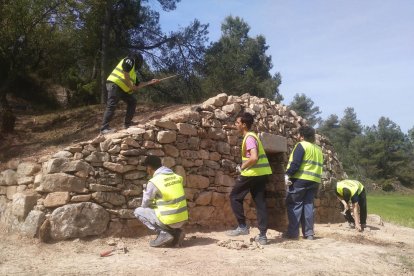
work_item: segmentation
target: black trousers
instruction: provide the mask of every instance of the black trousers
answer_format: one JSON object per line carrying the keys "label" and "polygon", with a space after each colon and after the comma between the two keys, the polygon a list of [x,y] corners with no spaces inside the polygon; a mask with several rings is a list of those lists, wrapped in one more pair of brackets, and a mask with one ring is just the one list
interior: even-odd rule
{"label": "black trousers", "polygon": [[[358,197],[358,204],[360,208],[360,223],[362,224],[366,224],[367,214],[367,206],[366,193],[364,188],[361,193]],[[351,214],[350,210],[348,210],[345,214],[344,216],[346,220],[350,223],[355,223],[354,219]]]}
{"label": "black trousers", "polygon": [[232,209],[235,216],[237,220],[239,225],[246,224],[243,205],[243,201],[248,192],[250,192],[254,201],[256,206],[258,227],[261,234],[266,234],[267,230],[268,223],[266,203],[265,194],[265,190],[266,184],[268,180],[268,175],[262,176],[255,176],[251,177],[239,176],[230,194],[230,200]]}
{"label": "black trousers", "polygon": [[106,86],[108,92],[108,96],[106,109],[104,115],[101,130],[109,129],[109,124],[115,114],[115,110],[119,100],[123,100],[127,105],[127,109],[125,117],[124,123],[126,127],[130,126],[133,116],[134,116],[137,103],[137,101],[133,95],[125,92],[121,89],[115,84],[110,82],[106,84]]}

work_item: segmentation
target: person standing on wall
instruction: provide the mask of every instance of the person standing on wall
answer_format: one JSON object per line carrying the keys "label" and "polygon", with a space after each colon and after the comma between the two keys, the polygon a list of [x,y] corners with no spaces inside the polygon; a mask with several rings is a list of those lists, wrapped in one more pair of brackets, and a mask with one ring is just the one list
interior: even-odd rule
{"label": "person standing on wall", "polygon": [[159,157],[150,155],[144,160],[144,165],[148,174],[151,178],[143,191],[142,206],[135,209],[134,214],[140,221],[150,229],[154,231],[158,234],[156,239],[150,242],[150,247],[158,247],[166,245],[180,246],[184,238],[185,234],[182,228],[184,224],[188,221],[188,209],[183,184],[183,178],[175,173],[170,169],[161,165],[161,160]]}
{"label": "person standing on wall", "polygon": [[[365,226],[366,228],[367,210],[367,205],[366,194],[365,189],[361,182],[355,180],[351,180],[348,179],[337,182],[335,185],[335,191],[338,198],[343,205],[344,209],[343,214],[345,218],[349,224],[351,228],[355,227],[358,231],[362,231]],[[352,216],[350,210],[349,203],[350,200],[352,203]]]}
{"label": "person standing on wall", "polygon": [[323,163],[323,156],[321,148],[315,144],[315,131],[312,127],[306,126],[299,127],[299,141],[294,148],[290,156],[285,177],[285,181],[288,186],[286,200],[288,219],[289,221],[287,233],[282,236],[289,239],[297,239],[299,236],[299,225],[301,225],[303,237],[309,240],[314,240],[314,198],[321,182]]}
{"label": "person standing on wall", "polygon": [[238,131],[243,135],[243,140],[241,150],[242,164],[237,167],[240,174],[230,194],[231,207],[239,225],[236,229],[226,232],[228,236],[249,235],[249,228],[246,223],[243,206],[243,200],[249,191],[256,205],[258,226],[260,234],[254,238],[259,243],[263,245],[267,244],[267,236],[266,236],[268,224],[267,217],[267,211],[265,195],[265,190],[268,179],[268,175],[272,174],[271,168],[262,144],[256,133],[250,131],[254,121],[253,116],[249,113],[245,112],[244,114],[236,119],[235,126]]}
{"label": "person standing on wall", "polygon": [[121,60],[108,77],[107,80],[106,86],[108,93],[107,104],[103,119],[102,125],[100,130],[101,134],[106,134],[114,132],[114,130],[110,128],[109,124],[114,115],[116,107],[120,99],[124,101],[127,105],[127,110],[125,116],[124,127],[128,129],[131,125],[136,124],[132,121],[135,111],[137,100],[132,93],[146,86],[160,82],[157,78],[147,82],[139,82],[136,72],[143,64],[143,58],[141,54],[138,53],[132,54]]}

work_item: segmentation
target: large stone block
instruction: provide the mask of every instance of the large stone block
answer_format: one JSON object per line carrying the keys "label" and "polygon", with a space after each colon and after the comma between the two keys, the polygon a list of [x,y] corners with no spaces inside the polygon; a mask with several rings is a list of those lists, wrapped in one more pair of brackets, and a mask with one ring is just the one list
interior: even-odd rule
{"label": "large stone block", "polygon": [[33,176],[38,172],[40,171],[41,167],[39,164],[30,162],[22,162],[24,163],[20,163],[17,168],[17,174],[20,176]]}
{"label": "large stone block", "polygon": [[21,230],[22,234],[26,236],[31,238],[36,237],[40,227],[44,221],[45,219],[45,215],[42,211],[36,210],[32,210],[28,215],[25,220],[22,226]]}
{"label": "large stone block", "polygon": [[83,192],[85,188],[85,179],[79,178],[68,174],[62,173],[56,173],[54,174],[48,174],[44,176],[39,186],[36,190],[40,192],[55,192],[59,191],[78,192]]}
{"label": "large stone block", "polygon": [[220,173],[218,173],[215,178],[215,185],[220,186],[233,187],[235,183],[235,182],[234,178],[228,175]]}
{"label": "large stone block", "polygon": [[175,131],[159,131],[157,135],[157,140],[159,143],[164,144],[175,142],[177,138],[177,135]]}
{"label": "large stone block", "polygon": [[33,208],[37,203],[37,194],[36,194],[32,192],[29,192],[25,193],[17,193],[13,195],[12,210],[12,214],[17,217],[20,221],[24,220],[28,214]]}
{"label": "large stone block", "polygon": [[102,207],[94,203],[86,202],[82,203],[79,203],[62,206],[54,210],[50,217],[50,234],[52,239],[57,240],[61,240],[73,238],[80,238],[93,235],[99,235],[106,231],[110,217],[109,213]]}
{"label": "large stone block", "polygon": [[197,128],[193,125],[185,123],[178,123],[177,126],[178,130],[180,134],[185,135],[193,136],[197,135]]}
{"label": "large stone block", "polygon": [[268,133],[259,133],[259,137],[263,145],[264,149],[266,153],[272,153],[287,152],[287,140],[285,137]]}
{"label": "large stone block", "polygon": [[120,206],[126,203],[125,197],[124,196],[117,193],[111,192],[96,192],[92,194],[92,197],[96,202],[101,203],[109,203],[116,206]]}
{"label": "large stone block", "polygon": [[2,185],[10,186],[15,185],[17,185],[17,174],[14,170],[8,169],[2,172],[1,171],[2,179]]}

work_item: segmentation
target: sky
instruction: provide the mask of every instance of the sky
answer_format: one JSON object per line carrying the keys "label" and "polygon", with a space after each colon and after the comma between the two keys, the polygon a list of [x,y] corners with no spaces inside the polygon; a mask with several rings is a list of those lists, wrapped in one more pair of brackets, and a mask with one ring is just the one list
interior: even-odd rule
{"label": "sky", "polygon": [[353,107],[362,125],[367,126],[377,125],[380,117],[387,117],[399,126],[404,133],[414,127],[414,0],[408,0],[224,0],[182,0],[177,5],[177,9],[169,12],[160,12],[160,21],[163,31],[167,32],[186,27],[196,18],[203,24],[209,24],[209,42],[215,42],[221,37],[221,25],[227,16],[240,16],[250,27],[249,37],[263,35],[269,48],[266,53],[272,57],[273,68],[270,73],[281,72],[282,83],[279,89],[284,98],[282,103],[288,105],[296,93],[303,93],[314,101],[314,105],[319,107],[322,112],[321,117],[325,120],[330,114],[335,114],[342,118],[346,107]]}

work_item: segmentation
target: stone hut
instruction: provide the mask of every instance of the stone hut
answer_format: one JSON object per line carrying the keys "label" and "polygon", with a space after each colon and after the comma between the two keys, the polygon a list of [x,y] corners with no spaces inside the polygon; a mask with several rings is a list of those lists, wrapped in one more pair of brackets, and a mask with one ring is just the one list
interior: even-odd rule
{"label": "stone hut", "polygon": [[[8,162],[8,169],[0,173],[0,223],[7,225],[8,229],[33,237],[39,236],[59,240],[96,235],[136,235],[146,233],[145,229],[133,215],[133,210],[141,205],[143,187],[148,180],[142,163],[147,155],[161,156],[164,165],[171,168],[185,178],[185,191],[188,202],[190,218],[187,228],[227,229],[237,224],[230,207],[229,195],[237,175],[235,168],[241,161],[240,149],[242,137],[234,130],[227,130],[223,125],[232,124],[241,112],[249,112],[255,115],[254,130],[260,135],[273,171],[266,189],[270,228],[282,231],[288,225],[284,200],[285,196],[284,173],[289,155],[296,142],[295,138],[299,127],[306,124],[306,120],[284,106],[273,101],[244,94],[240,96],[231,96],[220,94],[199,105],[180,109],[159,119],[148,121],[136,127],[69,146],[51,156],[42,156],[35,162]],[[317,135],[317,143],[322,147],[325,161],[322,186],[315,201],[317,222],[334,222],[340,219],[335,196],[329,184],[344,173],[331,143],[324,136]],[[249,225],[256,226],[256,220],[253,200],[248,195],[244,204]]]}

